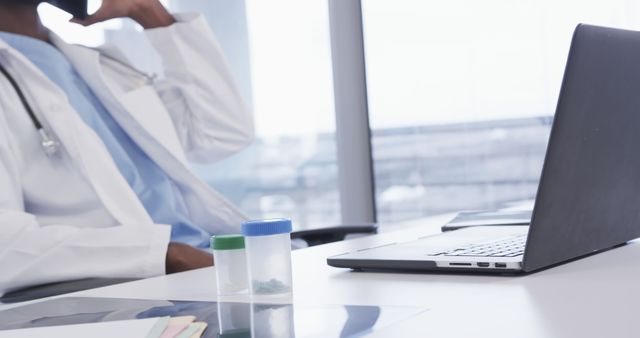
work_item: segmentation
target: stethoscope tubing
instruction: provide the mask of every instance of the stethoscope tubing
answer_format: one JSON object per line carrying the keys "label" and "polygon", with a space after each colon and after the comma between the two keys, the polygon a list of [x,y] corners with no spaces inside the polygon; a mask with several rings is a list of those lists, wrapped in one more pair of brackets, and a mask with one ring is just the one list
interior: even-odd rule
{"label": "stethoscope tubing", "polygon": [[26,98],[23,92],[17,83],[15,79],[6,69],[1,63],[0,65],[0,71],[7,79],[17,94],[21,102],[31,119],[34,125],[37,130],[42,129],[43,127],[39,120],[36,116]]}
{"label": "stethoscope tubing", "polygon": [[4,66],[0,63],[0,71],[7,79],[17,94],[22,104],[29,116],[41,139],[41,145],[45,153],[50,156],[58,152],[59,144],[49,134],[35,114],[32,108],[14,77],[10,74]]}

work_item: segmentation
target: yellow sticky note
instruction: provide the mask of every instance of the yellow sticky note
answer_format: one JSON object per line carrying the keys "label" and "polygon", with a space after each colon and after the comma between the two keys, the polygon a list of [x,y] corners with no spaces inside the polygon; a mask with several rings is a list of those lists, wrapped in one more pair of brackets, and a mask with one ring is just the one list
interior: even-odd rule
{"label": "yellow sticky note", "polygon": [[170,324],[190,324],[194,322],[196,318],[195,316],[181,316],[177,317],[171,317],[170,322]]}

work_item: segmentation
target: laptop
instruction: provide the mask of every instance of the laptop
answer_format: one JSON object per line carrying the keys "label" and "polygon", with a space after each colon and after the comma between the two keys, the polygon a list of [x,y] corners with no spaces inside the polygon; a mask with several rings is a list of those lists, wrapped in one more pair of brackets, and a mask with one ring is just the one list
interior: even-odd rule
{"label": "laptop", "polygon": [[505,273],[531,272],[616,247],[640,236],[640,32],[599,27],[580,24],[575,30],[569,54],[535,202],[529,226],[490,226],[472,227],[443,233],[402,243],[391,243],[385,246],[362,250],[328,258],[328,265],[356,269],[429,271],[438,270]]}

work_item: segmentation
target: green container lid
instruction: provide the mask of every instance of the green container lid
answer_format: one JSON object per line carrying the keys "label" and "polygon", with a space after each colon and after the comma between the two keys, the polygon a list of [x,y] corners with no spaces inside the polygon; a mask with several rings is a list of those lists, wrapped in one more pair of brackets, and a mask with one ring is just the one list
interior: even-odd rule
{"label": "green container lid", "polygon": [[241,235],[218,235],[216,236],[212,236],[210,240],[212,250],[228,250],[245,249],[245,244],[244,237]]}

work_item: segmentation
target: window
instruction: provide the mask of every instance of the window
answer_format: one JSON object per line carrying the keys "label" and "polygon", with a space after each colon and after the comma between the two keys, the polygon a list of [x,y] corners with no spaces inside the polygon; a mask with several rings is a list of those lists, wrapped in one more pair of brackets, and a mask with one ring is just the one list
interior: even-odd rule
{"label": "window", "polygon": [[362,0],[370,112],[378,217],[381,222],[399,221],[459,210],[497,208],[534,198],[573,28],[580,22],[627,28],[640,28],[640,7],[636,2],[624,0],[604,1],[590,0],[554,1],[464,0],[442,1],[402,0],[394,1]]}

